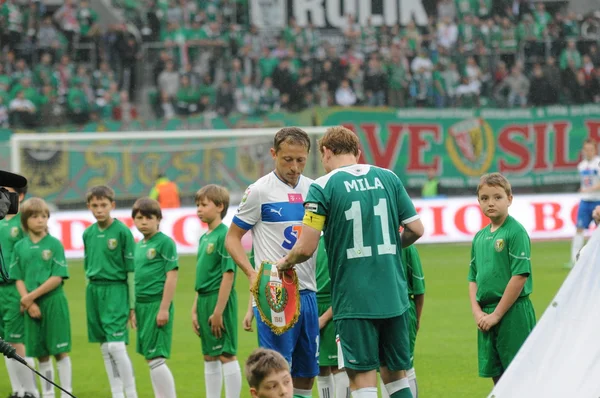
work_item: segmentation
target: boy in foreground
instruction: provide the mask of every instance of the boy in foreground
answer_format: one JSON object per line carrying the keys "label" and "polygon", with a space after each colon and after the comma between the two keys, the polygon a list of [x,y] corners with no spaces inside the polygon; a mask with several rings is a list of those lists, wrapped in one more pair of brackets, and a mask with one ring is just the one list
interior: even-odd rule
{"label": "boy in foreground", "polygon": [[257,348],[251,353],[246,362],[245,371],[246,377],[249,385],[252,398],[293,398],[293,383],[288,363],[282,355],[273,350],[262,348]]}
{"label": "boy in foreground", "polygon": [[536,323],[534,309],[529,297],[532,291],[531,260],[530,239],[524,227],[507,213],[513,198],[510,184],[506,178],[498,173],[491,173],[481,177],[477,190],[478,200],[482,211],[492,222],[476,234],[472,244],[470,269],[468,277],[470,298],[473,315],[478,328],[478,342],[479,376],[492,378],[495,385],[515,356]]}

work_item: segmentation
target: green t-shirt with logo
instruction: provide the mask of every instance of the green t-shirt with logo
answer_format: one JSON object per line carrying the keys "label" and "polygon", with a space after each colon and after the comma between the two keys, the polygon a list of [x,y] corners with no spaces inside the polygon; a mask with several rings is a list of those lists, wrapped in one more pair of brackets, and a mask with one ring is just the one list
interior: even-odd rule
{"label": "green t-shirt with logo", "polygon": [[122,222],[114,218],[112,223],[104,230],[99,227],[97,222],[87,228],[83,233],[84,253],[84,270],[87,278],[91,280],[120,281],[126,282],[128,272],[134,272],[133,260],[135,247],[135,242],[132,234],[129,228]]}
{"label": "green t-shirt with logo", "polygon": [[225,224],[221,224],[212,231],[203,235],[199,241],[196,269],[196,277],[195,290],[200,294],[214,293],[219,291],[224,272],[234,272],[234,281],[235,283],[236,265],[225,248],[225,239],[228,229]]}
{"label": "green t-shirt with logo", "polygon": [[406,280],[401,261],[400,236],[398,232],[400,225],[412,222],[420,218],[399,177],[389,170],[365,164],[355,164],[336,169],[311,184],[305,202],[306,210],[326,217],[324,232],[330,278],[334,319],[362,318],[381,319],[402,315],[409,308]]}
{"label": "green t-shirt with logo", "polygon": [[[20,213],[9,219],[7,218],[0,220],[0,247],[2,251],[4,264],[10,265],[11,264],[14,247],[18,241],[19,241],[25,236],[22,229]],[[4,284],[4,282],[0,280],[0,285]]]}
{"label": "green t-shirt with logo", "polygon": [[35,244],[28,235],[16,243],[9,272],[11,280],[22,280],[28,292],[35,290],[53,276],[60,277],[64,280],[69,278],[68,270],[63,245],[59,240],[48,234]]}
{"label": "green t-shirt with logo", "polygon": [[319,305],[331,305],[331,280],[329,274],[327,252],[326,252],[324,236],[322,235],[319,241],[316,260],[316,271],[317,293],[316,295]]}
{"label": "green t-shirt with logo", "polygon": [[528,277],[523,289],[520,293],[520,297],[528,296],[532,291],[532,285],[531,250],[530,239],[524,227],[512,217],[508,216],[504,223],[495,231],[491,233],[491,224],[477,233],[473,240],[471,252],[471,259],[468,277],[469,282],[477,282],[477,292],[476,299],[482,306],[496,304],[500,301],[511,278],[517,275],[527,275]]}
{"label": "green t-shirt with logo", "polygon": [[159,232],[147,240],[143,239],[136,244],[134,257],[135,281],[135,291],[136,301],[145,300],[161,300],[166,280],[166,274],[170,271],[178,269],[178,256],[175,242],[169,237],[161,232]]}

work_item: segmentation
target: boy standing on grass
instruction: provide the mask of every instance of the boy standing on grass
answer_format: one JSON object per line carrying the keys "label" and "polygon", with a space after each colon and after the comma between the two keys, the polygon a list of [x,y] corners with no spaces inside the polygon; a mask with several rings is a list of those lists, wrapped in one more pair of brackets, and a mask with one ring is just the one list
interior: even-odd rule
{"label": "boy standing on grass", "polygon": [[293,385],[292,378],[287,360],[280,354],[276,351],[264,348],[257,348],[251,353],[246,362],[245,370],[246,376],[250,389],[251,398],[293,398]]}
{"label": "boy standing on grass", "polygon": [[[39,358],[39,372],[50,380],[54,380],[54,370],[50,356],[55,356],[61,388],[72,393],[72,372],[71,361],[68,355],[71,349],[71,337],[69,308],[63,288],[64,280],[69,278],[63,244],[48,233],[49,208],[45,201],[39,198],[31,198],[23,203],[21,215],[22,228],[28,234],[15,245],[10,270],[10,278],[15,281],[21,298],[21,307],[25,313],[25,336],[27,356]],[[55,397],[54,387],[50,383],[42,382],[42,397],[46,398]],[[66,398],[67,394],[61,393],[61,397]]]}
{"label": "boy standing on grass", "polygon": [[468,277],[470,298],[473,315],[478,328],[478,342],[479,376],[484,377],[491,377],[496,384],[534,327],[536,322],[533,306],[529,298],[532,290],[530,239],[524,227],[507,213],[513,198],[509,181],[499,173],[490,173],[481,177],[477,191],[480,208],[485,215],[490,218],[491,224],[477,233],[472,244],[470,268]]}
{"label": "boy standing on grass", "polygon": [[134,204],[132,211],[132,218],[137,229],[143,234],[144,238],[136,244],[134,257],[135,279],[135,308],[134,327],[138,328],[137,352],[144,356],[150,366],[150,374],[155,398],[175,398],[176,394],[174,378],[165,361],[170,357],[171,350],[174,308],[172,303],[176,288],[177,281],[178,259],[175,242],[166,235],[159,231],[159,224],[162,218],[162,214],[159,203],[155,200],[148,198],[140,198]]}
{"label": "boy standing on grass", "polygon": [[[5,282],[0,280],[0,317],[0,336],[7,342],[16,349],[16,353],[25,359],[31,367],[35,368],[34,359],[25,355],[24,315],[20,308],[20,301],[21,297],[18,291],[14,279]],[[30,398],[39,396],[35,382],[35,378],[30,370],[23,366],[15,360],[5,357],[5,362],[12,389],[12,394],[9,398]],[[21,224],[21,218],[20,214],[7,214],[4,219],[0,220],[0,246],[5,264],[10,264],[14,247],[24,236]],[[27,190],[27,186],[20,188],[4,187],[7,191],[16,192],[19,196],[19,204],[24,200]]]}
{"label": "boy standing on grass", "polygon": [[196,272],[196,282],[195,289],[197,293],[192,308],[192,322],[195,333],[200,336],[204,358],[204,366],[206,393],[207,398],[220,397],[223,379],[225,383],[225,394],[227,398],[238,398],[241,392],[242,380],[240,365],[236,357],[238,340],[237,321],[237,296],[234,288],[236,273],[236,265],[225,249],[224,244],[228,229],[221,221],[227,213],[229,202],[229,192],[223,187],[212,184],[204,187],[196,193],[195,200],[197,207],[197,214],[201,221],[208,224],[208,232],[201,237],[199,242]]}
{"label": "boy standing on grass", "polygon": [[108,377],[113,398],[137,398],[136,387],[132,365],[125,346],[129,341],[128,320],[134,320],[134,290],[133,255],[135,248],[134,238],[129,228],[120,221],[112,218],[110,212],[115,209],[115,192],[107,186],[95,186],[88,191],[86,199],[88,208],[92,213],[97,222],[86,229],[83,234],[84,252],[84,268],[88,284],[86,290],[86,303],[88,331],[88,342],[99,343]]}

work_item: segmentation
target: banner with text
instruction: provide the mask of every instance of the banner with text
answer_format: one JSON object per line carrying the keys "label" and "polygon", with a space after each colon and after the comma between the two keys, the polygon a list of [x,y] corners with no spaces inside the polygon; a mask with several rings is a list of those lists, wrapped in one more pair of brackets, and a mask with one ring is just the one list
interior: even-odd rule
{"label": "banner with text", "polygon": [[[425,234],[418,243],[446,243],[471,241],[476,232],[488,224],[488,219],[482,214],[474,197],[433,200],[413,200],[425,226]],[[524,225],[532,239],[562,239],[571,238],[575,232],[575,221],[580,197],[574,194],[554,195],[530,195],[516,196],[510,209],[513,216]],[[207,230],[207,226],[198,220],[195,208],[184,208],[173,210],[164,210],[160,227],[163,232],[175,240],[180,254],[196,254],[198,240]],[[49,220],[50,233],[62,241],[68,258],[81,258],[83,254],[82,234],[86,227],[95,221],[89,211],[54,212]],[[129,210],[115,210],[112,215],[122,221],[131,228],[137,240],[142,237],[133,225]],[[232,219],[237,210],[237,206],[231,206],[224,221],[225,225],[230,225]],[[293,232],[281,238],[288,245],[293,245],[297,236]],[[251,233],[244,235],[243,244],[247,251],[251,249]],[[565,259],[570,254],[565,253]]]}
{"label": "banner with text", "polygon": [[485,109],[477,110],[450,109],[446,110],[414,109],[407,110],[375,109],[318,109],[317,120],[320,125],[344,125],[355,131],[360,138],[362,146],[362,161],[393,170],[401,177],[407,187],[421,187],[426,180],[428,171],[433,168],[440,177],[442,185],[458,188],[475,187],[481,175],[488,172],[498,171],[506,175],[515,187],[531,187],[555,184],[578,183],[579,179],[576,169],[584,140],[588,137],[600,142],[600,105],[576,107],[559,107],[512,110]]}

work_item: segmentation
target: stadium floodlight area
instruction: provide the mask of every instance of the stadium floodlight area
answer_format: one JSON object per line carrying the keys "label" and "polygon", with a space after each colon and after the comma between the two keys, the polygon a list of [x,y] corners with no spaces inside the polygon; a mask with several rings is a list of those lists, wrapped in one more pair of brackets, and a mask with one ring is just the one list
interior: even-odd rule
{"label": "stadium floodlight area", "polygon": [[[270,150],[273,138],[280,127],[219,130],[157,131],[66,133],[33,133],[13,134],[10,139],[11,155],[11,171],[27,175],[32,181],[32,193],[60,203],[73,202],[81,199],[90,185],[107,184],[114,188],[119,198],[130,199],[146,194],[158,173],[166,171],[170,178],[176,180],[183,195],[192,195],[202,185],[213,183],[224,185],[234,194],[243,192],[248,185],[274,168]],[[327,127],[300,127],[311,136],[311,150],[304,174],[312,178],[324,175],[316,143],[318,138],[323,135]]]}

